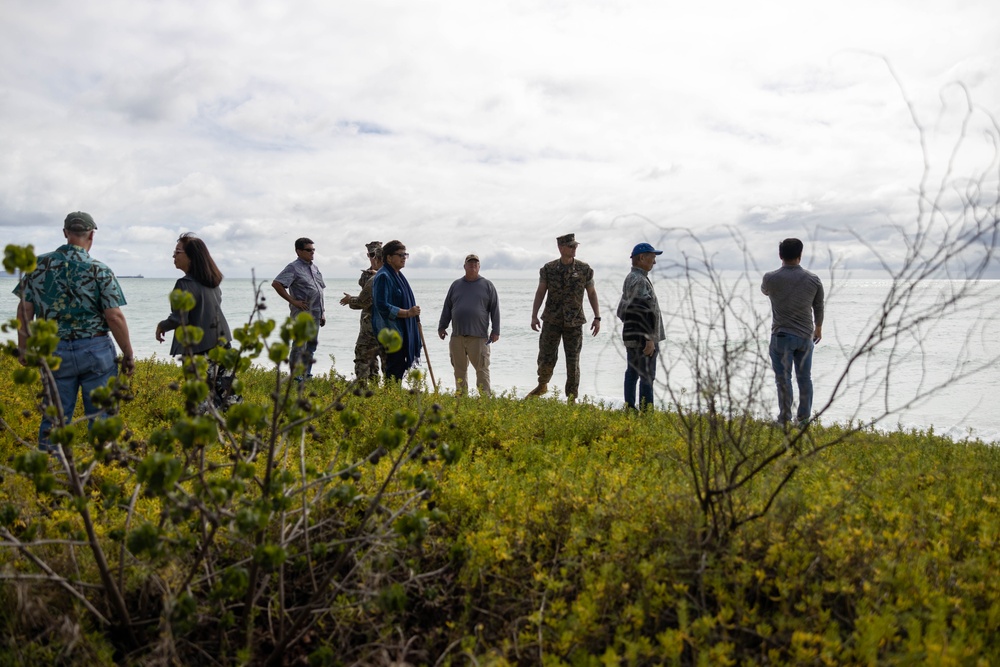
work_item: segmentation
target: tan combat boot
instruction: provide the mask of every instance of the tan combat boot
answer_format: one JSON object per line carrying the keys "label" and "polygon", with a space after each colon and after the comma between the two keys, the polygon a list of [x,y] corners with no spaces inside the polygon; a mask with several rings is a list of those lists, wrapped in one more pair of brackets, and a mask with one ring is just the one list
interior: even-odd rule
{"label": "tan combat boot", "polygon": [[547,383],[539,383],[532,391],[527,394],[525,398],[528,398],[541,396],[547,393]]}

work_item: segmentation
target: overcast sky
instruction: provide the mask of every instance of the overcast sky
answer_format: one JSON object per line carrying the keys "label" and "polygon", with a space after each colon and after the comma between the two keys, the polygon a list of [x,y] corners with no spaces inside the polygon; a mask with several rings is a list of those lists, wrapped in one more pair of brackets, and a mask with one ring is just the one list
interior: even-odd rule
{"label": "overcast sky", "polygon": [[850,231],[891,259],[903,244],[893,225],[912,226],[924,159],[908,100],[925,129],[932,184],[940,180],[967,105],[963,83],[976,106],[955,164],[955,177],[978,175],[997,159],[985,131],[1000,110],[1000,7],[995,1],[853,0],[834,2],[710,2],[567,0],[252,1],[8,0],[0,6],[0,227],[4,243],[32,243],[40,253],[62,243],[61,222],[70,210],[90,211],[99,227],[93,253],[121,274],[176,277],[170,255],[179,232],[194,231],[204,238],[227,277],[271,277],[293,257],[294,238],[310,236],[318,248],[317,262],[328,277],[356,277],[366,241],[398,238],[408,246],[414,276],[458,275],[465,253],[478,252],[485,276],[535,275],[540,264],[557,256],[555,236],[574,231],[582,244],[577,255],[600,271],[624,273],[632,244],[664,241],[665,228],[692,229],[724,263],[743,264],[723,228],[732,227],[745,237],[752,260],[772,269],[778,240],[791,234],[808,240],[806,263],[819,267],[831,255],[849,269],[863,270],[874,258]]}

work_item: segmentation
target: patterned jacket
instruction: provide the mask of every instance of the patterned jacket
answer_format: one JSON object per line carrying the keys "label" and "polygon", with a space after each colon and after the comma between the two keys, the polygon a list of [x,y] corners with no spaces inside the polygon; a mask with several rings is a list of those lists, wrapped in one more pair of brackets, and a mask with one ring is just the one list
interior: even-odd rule
{"label": "patterned jacket", "polygon": [[127,304],[118,281],[111,269],[101,262],[92,258],[84,248],[66,243],[53,252],[38,256],[36,269],[24,277],[12,291],[34,307],[36,317],[56,321],[60,339],[90,338],[111,331],[103,311]]}
{"label": "patterned jacket", "polygon": [[353,310],[361,310],[360,323],[361,332],[370,331],[372,327],[372,280],[377,272],[372,269],[367,269],[362,271],[358,283],[362,289],[359,295],[351,297],[348,302],[348,306]]}
{"label": "patterned jacket", "polygon": [[588,264],[574,259],[571,264],[564,264],[558,259],[544,265],[540,270],[540,283],[546,284],[547,294],[542,319],[551,324],[567,327],[572,326],[581,326],[588,321],[583,311],[583,296],[586,289],[594,284],[594,272]]}
{"label": "patterned jacket", "polygon": [[617,316],[623,321],[622,337],[626,347],[643,347],[649,339],[655,343],[666,339],[660,310],[655,292],[646,272],[638,267],[633,267],[623,283],[622,296],[617,309]]}

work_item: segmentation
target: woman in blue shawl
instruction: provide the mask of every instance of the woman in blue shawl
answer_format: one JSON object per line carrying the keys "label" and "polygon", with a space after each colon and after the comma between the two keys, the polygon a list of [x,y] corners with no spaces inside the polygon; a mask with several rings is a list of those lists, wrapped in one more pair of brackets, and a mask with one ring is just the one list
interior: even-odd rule
{"label": "woman in blue shawl", "polygon": [[386,375],[401,381],[406,372],[419,358],[421,347],[418,325],[420,311],[408,282],[401,272],[405,265],[408,254],[404,245],[399,240],[393,240],[382,246],[384,263],[372,280],[372,325],[376,338],[382,329],[389,329],[398,332],[402,338],[402,346],[398,351],[387,354]]}

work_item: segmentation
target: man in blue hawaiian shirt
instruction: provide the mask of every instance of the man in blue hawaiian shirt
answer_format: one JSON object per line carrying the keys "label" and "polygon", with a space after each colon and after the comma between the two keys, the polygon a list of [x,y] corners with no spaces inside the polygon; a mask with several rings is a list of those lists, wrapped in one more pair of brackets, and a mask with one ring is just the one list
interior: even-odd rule
{"label": "man in blue hawaiian shirt", "polygon": [[[13,291],[21,298],[17,313],[19,322],[18,343],[20,361],[24,365],[29,322],[36,317],[57,322],[59,341],[55,354],[62,361],[53,374],[55,385],[66,421],[72,420],[78,395],[82,389],[85,412],[91,422],[99,412],[92,402],[90,394],[94,389],[104,386],[118,373],[115,346],[108,334],[112,334],[122,353],[122,369],[129,377],[134,370],[134,359],[126,319],[120,308],[126,301],[116,277],[109,267],[89,255],[97,226],[92,217],[84,212],[73,212],[66,217],[63,230],[67,243],[54,251],[38,257],[36,269],[24,276]],[[53,422],[48,414],[43,413],[39,434],[39,448],[45,451],[57,451],[47,438]]]}

